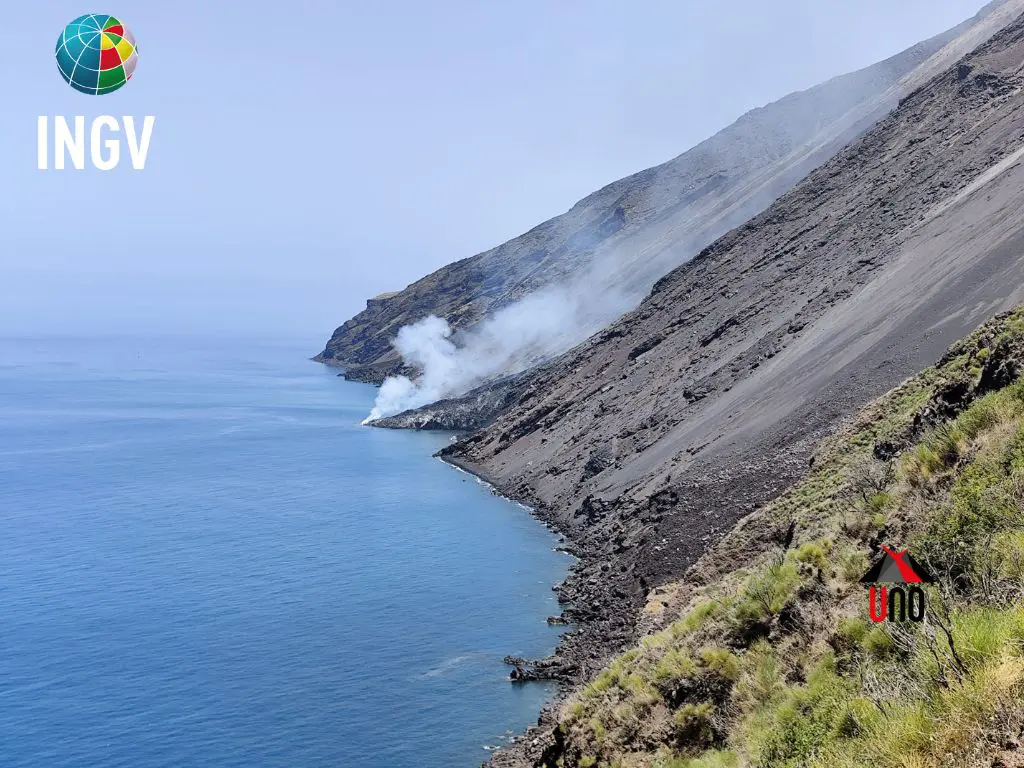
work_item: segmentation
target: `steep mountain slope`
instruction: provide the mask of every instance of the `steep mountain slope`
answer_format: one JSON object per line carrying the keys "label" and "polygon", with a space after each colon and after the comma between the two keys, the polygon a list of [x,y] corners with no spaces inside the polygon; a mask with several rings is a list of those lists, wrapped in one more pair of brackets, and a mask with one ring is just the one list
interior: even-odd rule
{"label": "steep mountain slope", "polygon": [[448,459],[488,478],[504,491],[531,504],[569,537],[583,558],[561,593],[574,604],[569,615],[586,622],[542,671],[570,677],[585,674],[602,660],[600,641],[627,642],[635,631],[636,608],[652,588],[680,574],[742,515],[778,494],[806,471],[813,446],[838,421],[939,356],[945,347],[991,314],[1024,300],[1024,59],[1024,18],[1018,18],[975,51],[906,98],[895,112],[759,215],[659,281],[641,306],[586,343],[531,375],[516,407],[481,432],[442,451]]}
{"label": "steep mountain slope", "polygon": [[[596,298],[603,287],[615,286],[633,307],[660,276],[765,207],[828,157],[891,110],[902,96],[956,59],[1006,22],[1019,2],[996,0],[971,20],[878,64],[787,97],[743,116],[734,124],[674,160],[615,182],[586,198],[567,212],[496,248],[447,266],[400,291],[370,299],[365,310],[338,328],[317,360],[345,366],[348,377],[377,382],[401,365],[390,343],[400,328],[433,313],[448,320],[456,328],[465,329],[538,288],[591,274]],[[583,339],[568,337],[563,349]]]}
{"label": "steep mountain slope", "polygon": [[[1024,379],[1024,309],[995,319],[952,347],[937,364],[875,401],[816,451],[814,468],[805,480],[747,518],[704,556],[682,582],[654,591],[644,613],[652,631],[573,696],[517,750],[524,763],[569,768],[617,765],[673,768],[806,767],[942,768],[1020,765],[1024,708]],[[885,598],[869,610],[868,581],[901,580],[904,572],[881,577],[869,564],[887,561],[882,549],[910,550],[914,575],[934,580],[934,585],[919,584],[924,622],[899,621],[898,601],[894,597],[892,621],[871,623],[890,611]],[[494,762],[514,765],[515,749]]]}

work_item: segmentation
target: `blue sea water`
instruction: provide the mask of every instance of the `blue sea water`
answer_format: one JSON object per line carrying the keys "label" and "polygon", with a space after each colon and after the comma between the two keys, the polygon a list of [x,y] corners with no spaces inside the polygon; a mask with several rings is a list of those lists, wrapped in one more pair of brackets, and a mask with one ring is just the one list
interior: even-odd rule
{"label": "blue sea water", "polygon": [[507,731],[529,725],[549,691],[541,686],[510,686],[503,655],[542,656],[554,647],[559,633],[543,621],[558,610],[551,589],[568,567],[553,535],[520,508],[430,456],[448,437],[359,427],[375,392],[305,360],[300,344],[136,339],[0,341],[0,766],[132,766],[367,766],[423,768],[479,765]]}

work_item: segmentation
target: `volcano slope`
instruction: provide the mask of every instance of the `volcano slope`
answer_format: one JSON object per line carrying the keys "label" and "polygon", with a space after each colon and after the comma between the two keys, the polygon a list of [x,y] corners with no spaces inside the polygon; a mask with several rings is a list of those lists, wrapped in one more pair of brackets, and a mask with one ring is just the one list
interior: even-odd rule
{"label": "volcano slope", "polygon": [[505,493],[532,506],[568,538],[581,560],[561,589],[569,617],[581,625],[535,673],[577,679],[588,676],[615,649],[635,637],[638,610],[652,589],[677,577],[742,516],[778,494],[807,471],[813,446],[844,417],[936,359],[949,344],[990,316],[1024,299],[1024,18],[1020,17],[977,49],[907,97],[889,117],[817,170],[765,211],[659,281],[642,305],[587,342],[530,375],[515,407],[487,428],[441,451],[445,458],[488,479]]}
{"label": "volcano slope", "polygon": [[[653,630],[572,696],[529,739],[494,762],[514,766],[506,757],[550,767],[765,768],[988,768],[1018,766],[1024,741],[1024,362],[1024,310],[1002,314],[950,348],[938,363],[879,398],[819,446],[809,476],[744,520],[699,560],[682,582],[655,590],[644,611]],[[890,622],[866,582],[906,580],[919,582],[916,617],[882,597]],[[907,551],[911,572],[878,573],[894,551]],[[913,583],[899,588],[913,594]]]}
{"label": "volcano slope", "polygon": [[[673,160],[613,183],[577,203],[571,210],[498,247],[447,266],[401,290],[368,300],[366,309],[339,327],[316,360],[345,367],[346,377],[378,383],[402,364],[391,344],[399,329],[432,314],[445,318],[456,329],[464,330],[540,288],[586,278],[594,295],[614,289],[622,301],[597,300],[587,309],[609,323],[622,307],[633,308],[650,289],[655,280],[734,227],[758,213],[813,169],[892,110],[903,96],[962,56],[1024,9],[1023,0],[995,0],[971,20],[871,67],[839,77],[750,112],[727,128]],[[583,340],[589,332],[573,335],[568,331],[558,353]]]}

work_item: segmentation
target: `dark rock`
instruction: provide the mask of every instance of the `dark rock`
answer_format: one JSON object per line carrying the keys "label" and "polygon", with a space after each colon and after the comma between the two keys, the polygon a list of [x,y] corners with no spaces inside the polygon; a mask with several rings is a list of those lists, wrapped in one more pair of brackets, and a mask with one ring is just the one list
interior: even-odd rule
{"label": "dark rock", "polygon": [[520,388],[525,384],[523,376],[510,376],[478,388],[459,398],[442,400],[423,407],[373,421],[369,424],[374,427],[394,429],[410,429],[436,431],[472,432],[488,426],[502,413],[515,404],[520,399]]}

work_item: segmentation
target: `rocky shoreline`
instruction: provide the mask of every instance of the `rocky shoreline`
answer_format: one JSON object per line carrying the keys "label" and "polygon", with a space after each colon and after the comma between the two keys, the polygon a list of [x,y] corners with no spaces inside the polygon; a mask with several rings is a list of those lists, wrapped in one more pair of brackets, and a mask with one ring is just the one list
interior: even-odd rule
{"label": "rocky shoreline", "polygon": [[[640,511],[621,501],[604,502],[592,497],[583,503],[584,514],[571,519],[562,511],[544,504],[526,486],[505,484],[463,455],[474,436],[445,447],[437,455],[440,459],[481,479],[503,496],[528,508],[531,515],[560,535],[566,543],[565,550],[577,558],[564,581],[554,587],[563,610],[560,618],[574,627],[563,635],[553,655],[538,660],[507,656],[511,682],[550,680],[563,684],[559,695],[539,716],[537,725],[516,741],[516,749],[496,752],[491,761],[495,765],[521,765],[535,735],[548,731],[562,698],[605,666],[609,660],[658,622],[643,610],[649,601],[658,602],[660,585],[687,572],[709,546],[723,536],[736,521],[806,474],[812,449],[824,433],[824,428],[806,434],[790,448],[790,456],[757,462],[735,462],[730,458],[707,467],[686,494],[653,499]],[[679,536],[679,521],[687,517],[686,536]]]}
{"label": "rocky shoreline", "polygon": [[601,631],[606,625],[621,626],[628,624],[640,602],[617,605],[612,615],[602,615],[598,606],[605,605],[610,592],[609,585],[588,575],[602,570],[604,563],[598,560],[586,537],[561,525],[558,516],[528,495],[517,494],[511,489],[501,487],[481,469],[457,457],[459,443],[443,448],[436,456],[445,462],[480,479],[504,497],[525,507],[533,517],[558,534],[562,540],[561,549],[576,558],[565,580],[553,587],[563,612],[554,619],[576,627],[563,635],[554,653],[543,659],[525,659],[508,655],[505,660],[512,668],[510,680],[520,682],[531,680],[552,680],[572,684],[580,682],[591,672],[601,666],[610,652],[626,641],[626,635],[620,635],[620,643],[615,643]]}
{"label": "rocky shoreline", "polygon": [[461,433],[473,432],[488,426],[501,414],[515,406],[529,374],[520,374],[500,379],[478,388],[461,397],[441,400],[426,406],[373,421],[373,427],[393,429],[434,430]]}

